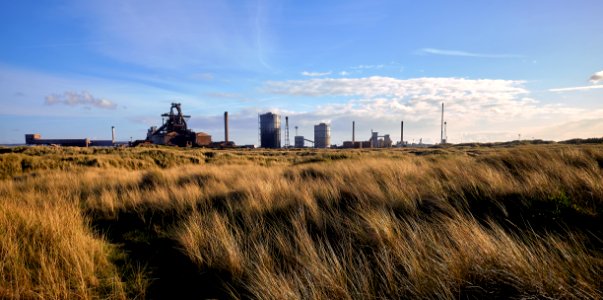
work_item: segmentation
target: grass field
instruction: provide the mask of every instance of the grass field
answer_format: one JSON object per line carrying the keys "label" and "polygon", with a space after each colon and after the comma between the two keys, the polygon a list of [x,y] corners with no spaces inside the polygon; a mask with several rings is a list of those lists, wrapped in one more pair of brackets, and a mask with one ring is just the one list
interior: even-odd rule
{"label": "grass field", "polygon": [[114,149],[33,147],[0,148],[0,299],[136,299],[237,298],[270,299],[479,298],[560,298],[603,299],[603,144],[555,144],[471,145],[429,149],[353,150],[214,150],[149,147]]}

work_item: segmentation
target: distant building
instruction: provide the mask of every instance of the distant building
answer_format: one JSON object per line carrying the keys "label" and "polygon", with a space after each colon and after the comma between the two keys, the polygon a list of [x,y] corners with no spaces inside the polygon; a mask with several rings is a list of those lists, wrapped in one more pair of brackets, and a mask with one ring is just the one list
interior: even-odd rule
{"label": "distant building", "polygon": [[203,132],[196,133],[188,128],[187,120],[191,116],[182,114],[181,103],[172,103],[169,113],[162,114],[162,120],[165,120],[161,127],[153,126],[148,129],[147,134],[146,142],[150,142],[154,144],[162,145],[187,146],[208,146],[211,142],[211,136]]}
{"label": "distant building", "polygon": [[371,148],[371,142],[369,141],[344,141],[342,147],[343,148]]}
{"label": "distant building", "polygon": [[392,147],[393,141],[391,139],[389,134],[388,134],[384,135],[384,136],[380,146],[386,148]]}
{"label": "distant building", "polygon": [[379,143],[378,132],[373,132],[372,131],[370,140],[371,144],[371,147],[374,148],[379,148]]}
{"label": "distant building", "polygon": [[67,146],[86,147],[90,146],[91,142],[89,138],[81,139],[42,139],[40,134],[25,134],[25,141],[27,145],[54,145]]}
{"label": "distant building", "polygon": [[301,148],[305,147],[305,145],[304,136],[295,136],[294,139],[294,147],[297,148]]}
{"label": "distant building", "polygon": [[260,146],[263,148],[281,148],[281,122],[280,115],[269,112],[259,116],[260,130]]}
{"label": "distant building", "polygon": [[393,142],[389,134],[386,134],[382,136],[379,136],[378,132],[373,132],[371,133],[371,137],[369,141],[370,143],[370,147],[375,148],[388,148],[392,146]]}
{"label": "distant building", "polygon": [[314,144],[315,148],[326,148],[330,146],[330,126],[325,123],[321,123],[314,126]]}

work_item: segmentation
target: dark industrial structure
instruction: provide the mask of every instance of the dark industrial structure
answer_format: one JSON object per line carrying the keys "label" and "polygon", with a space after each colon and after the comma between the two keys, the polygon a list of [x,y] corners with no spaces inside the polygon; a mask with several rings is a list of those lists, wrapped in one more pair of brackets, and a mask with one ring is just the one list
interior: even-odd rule
{"label": "dark industrial structure", "polygon": [[161,115],[164,121],[163,125],[158,128],[155,126],[150,127],[147,133],[147,139],[143,142],[148,142],[160,145],[171,145],[184,147],[187,146],[207,146],[211,144],[211,136],[206,133],[201,132],[197,133],[189,129],[186,121],[190,116],[182,114],[181,105],[180,103],[172,103],[171,108],[169,113],[165,113]]}
{"label": "dark industrial structure", "polygon": [[[111,125],[111,140],[71,139],[42,139],[39,133],[25,135],[25,141],[27,145],[55,145],[59,146],[96,147],[136,146],[142,144],[151,144],[187,147],[230,148],[255,148],[255,145],[236,146],[230,138],[229,129],[229,113],[224,111],[224,141],[212,142],[212,136],[203,132],[195,132],[188,128],[188,120],[191,116],[182,114],[181,103],[171,103],[170,111],[162,115],[162,126],[153,126],[148,129],[146,139],[126,142],[116,142],[115,127]],[[369,140],[356,140],[356,123],[352,120],[352,132],[351,141],[344,141],[342,146],[331,145],[331,131],[330,124],[322,123],[314,125],[314,139],[312,140],[298,134],[298,126],[295,127],[294,143],[290,145],[289,119],[286,115],[285,124],[284,148],[304,148],[308,147],[321,148],[381,148],[415,146],[419,147],[432,146],[422,143],[422,137],[417,145],[413,140],[412,144],[404,140],[404,121],[400,121],[400,142],[394,143],[389,134],[382,135],[372,130]],[[281,148],[281,116],[275,113],[268,112],[264,114],[258,114],[258,145],[263,148]],[[445,104],[441,102],[441,119],[440,144],[447,144],[447,122],[444,117]],[[312,143],[311,147],[306,142]]]}
{"label": "dark industrial structure", "polygon": [[268,113],[259,115],[260,135],[260,147],[265,148],[281,148],[281,120],[280,115],[269,112]]}
{"label": "dark industrial structure", "polygon": [[357,141],[355,137],[355,120],[352,123],[352,141],[344,141],[342,147],[343,148],[388,148],[393,146],[393,142],[389,134],[381,135],[377,132],[371,130],[371,136],[368,141]]}
{"label": "dark industrial structure", "polygon": [[224,138],[224,142],[225,144],[229,144],[229,135],[228,118],[228,113],[226,110],[224,113],[224,133],[225,137]]}
{"label": "dark industrial structure", "polygon": [[350,141],[344,141],[342,145],[342,148],[370,148],[371,146],[371,142],[369,141],[356,141],[355,136],[355,121],[352,121],[352,140]]}
{"label": "dark industrial structure", "polygon": [[373,148],[387,148],[391,147],[393,142],[391,139],[389,134],[386,134],[382,136],[380,136],[378,132],[376,132],[372,131],[370,141],[372,149]]}
{"label": "dark industrial structure", "polygon": [[330,146],[330,126],[325,123],[321,123],[314,126],[314,144],[315,148],[326,148]]}
{"label": "dark industrial structure", "polygon": [[33,134],[25,134],[25,144],[30,145],[51,145],[55,146],[78,147],[87,147],[91,146],[96,147],[109,147],[123,145],[126,143],[124,142],[115,142],[115,128],[116,127],[112,126],[112,140],[92,140],[88,138],[76,139],[42,139],[40,134],[37,133]]}
{"label": "dark industrial structure", "polygon": [[294,138],[294,147],[297,148],[303,148],[305,147],[304,138],[303,136],[297,136],[297,134]]}
{"label": "dark industrial structure", "polygon": [[355,143],[355,121],[352,121],[352,143]]}
{"label": "dark industrial structure", "polygon": [[286,122],[285,129],[285,138],[284,147],[286,148],[290,148],[289,130],[289,120],[287,115],[285,118]]}
{"label": "dark industrial structure", "polygon": [[91,141],[87,138],[83,139],[42,139],[40,134],[25,134],[25,141],[27,145],[53,145],[66,146],[83,147],[87,147],[91,145]]}

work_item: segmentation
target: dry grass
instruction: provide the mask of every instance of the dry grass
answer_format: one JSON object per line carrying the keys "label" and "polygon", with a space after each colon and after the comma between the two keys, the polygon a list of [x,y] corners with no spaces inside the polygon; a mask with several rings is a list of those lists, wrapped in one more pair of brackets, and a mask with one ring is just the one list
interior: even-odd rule
{"label": "dry grass", "polygon": [[[11,192],[10,183],[5,183],[2,190],[2,204],[0,208],[0,298],[33,299],[87,299],[100,297],[104,298],[121,299],[126,296],[117,270],[109,260],[109,255],[112,251],[110,245],[94,235],[82,215],[79,207],[76,202],[62,200],[70,198],[69,191],[51,190],[43,194],[27,192],[19,193]],[[7,184],[9,192],[11,197],[7,197]]]}
{"label": "dry grass", "polygon": [[0,256],[0,296],[10,298],[114,298],[169,295],[271,299],[307,298],[322,299],[516,297],[603,298],[603,265],[601,215],[603,200],[603,145],[542,145],[505,148],[479,147],[434,149],[322,151],[221,151],[161,149],[80,149],[20,148],[0,156],[4,179],[0,184]]}

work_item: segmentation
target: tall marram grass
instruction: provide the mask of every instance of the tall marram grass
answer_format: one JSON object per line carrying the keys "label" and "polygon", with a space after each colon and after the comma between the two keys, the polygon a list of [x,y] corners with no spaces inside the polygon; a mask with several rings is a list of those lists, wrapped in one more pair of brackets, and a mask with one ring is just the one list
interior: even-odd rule
{"label": "tall marram grass", "polygon": [[[138,259],[148,259],[147,274],[125,275],[121,261],[135,260],[136,249],[161,245],[155,241],[171,241],[173,249],[183,255],[196,275],[189,284],[203,286],[206,274],[215,274],[222,297],[265,299],[488,298],[603,298],[603,265],[601,212],[603,205],[603,147],[599,145],[543,145],[506,148],[453,148],[426,150],[415,149],[382,151],[363,150],[343,151],[221,151],[164,149],[86,150],[61,153],[57,150],[29,149],[1,155],[5,179],[0,184],[0,296],[11,298],[119,298],[144,295],[153,298],[154,286],[167,282],[165,267],[151,256],[139,255]],[[24,161],[34,161],[29,169],[17,168]],[[63,171],[51,171],[53,163]],[[96,164],[81,163],[96,160]]]}
{"label": "tall marram grass", "polygon": [[33,299],[85,299],[96,298],[123,299],[125,295],[119,274],[109,259],[111,248],[109,244],[95,236],[82,216],[77,202],[64,200],[71,198],[71,191],[55,189],[37,192],[13,190],[14,186],[9,182],[5,182],[0,191],[2,203],[0,207],[0,298]]}

